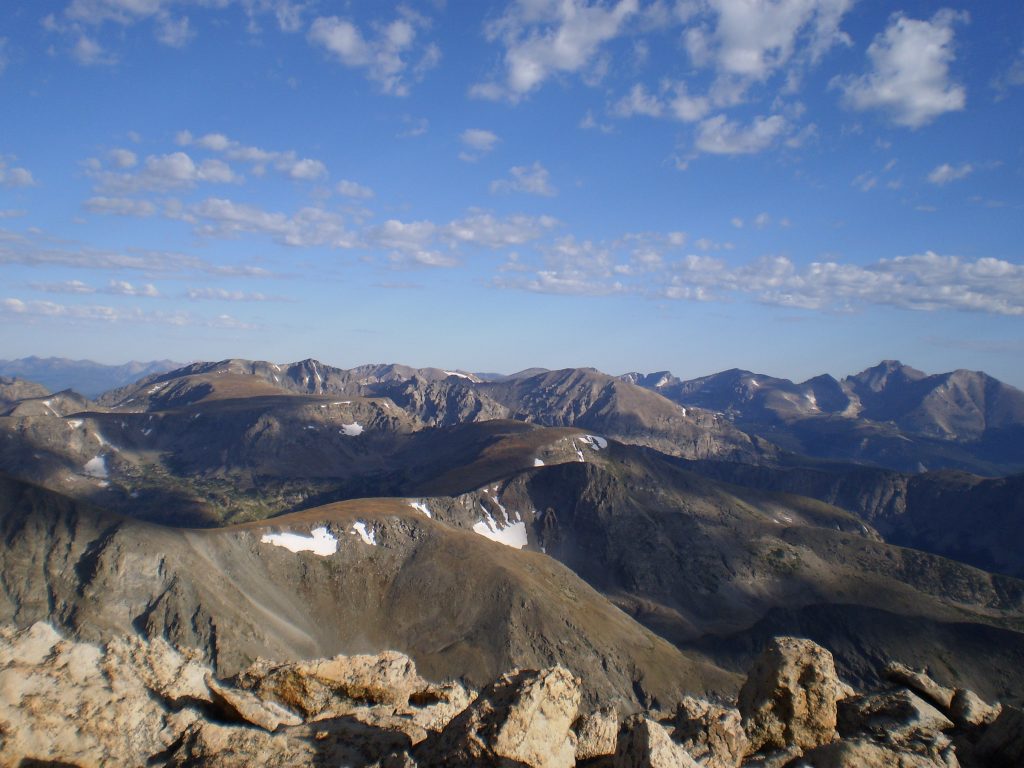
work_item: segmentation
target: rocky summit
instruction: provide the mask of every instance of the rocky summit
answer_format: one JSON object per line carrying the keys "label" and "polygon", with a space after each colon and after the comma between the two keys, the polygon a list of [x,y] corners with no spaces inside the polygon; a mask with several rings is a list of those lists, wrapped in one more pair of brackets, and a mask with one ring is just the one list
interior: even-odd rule
{"label": "rocky summit", "polygon": [[931,768],[1019,766],[1024,758],[1024,712],[1012,706],[986,702],[967,689],[945,690],[923,672],[892,663],[883,671],[890,683],[876,690],[856,691],[837,676],[830,651],[810,641],[791,637],[775,637],[756,659],[736,700],[710,701],[689,697],[673,709],[621,712],[582,705],[581,680],[563,667],[511,670],[476,691],[457,681],[425,681],[409,658],[394,652],[292,662],[260,660],[228,679],[218,679],[196,653],[177,651],[164,641],[128,635],[98,645],[65,639],[47,623],[37,623],[26,629],[0,628],[0,766],[282,766],[499,766],[503,768],[566,768],[577,765],[610,768],[764,768]]}

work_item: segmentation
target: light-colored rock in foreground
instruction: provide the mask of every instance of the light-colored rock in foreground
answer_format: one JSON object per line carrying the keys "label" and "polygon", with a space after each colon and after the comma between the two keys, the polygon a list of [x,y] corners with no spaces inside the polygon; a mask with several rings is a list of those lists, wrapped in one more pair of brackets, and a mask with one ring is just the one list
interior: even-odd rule
{"label": "light-colored rock in foreground", "polygon": [[809,749],[828,743],[836,737],[836,702],[846,695],[846,687],[839,681],[831,653],[809,640],[789,637],[774,638],[756,660],[739,694],[738,706],[749,743],[748,754],[767,749],[783,749],[790,746]]}
{"label": "light-colored rock in foreground", "polygon": [[597,757],[612,755],[616,751],[619,728],[619,719],[613,709],[602,709],[581,717],[574,726],[577,737],[577,745],[575,754],[577,762]]}
{"label": "light-colored rock in foreground", "polygon": [[634,715],[624,722],[620,731],[617,748],[612,763],[612,768],[699,768],[699,766],[684,749],[673,741],[664,727],[643,715]]}
{"label": "light-colored rock in foreground", "polygon": [[576,736],[570,729],[577,716],[581,698],[580,681],[564,668],[554,667],[539,671],[514,671],[506,674],[484,689],[471,705],[449,723],[441,733],[430,738],[417,749],[415,757],[420,766],[458,766],[503,765],[510,761],[537,768],[562,768],[575,765]]}
{"label": "light-colored rock in foreground", "polygon": [[671,737],[705,768],[738,768],[748,748],[748,740],[742,727],[740,714],[737,710],[720,707],[701,699],[686,696],[680,703],[671,722],[674,728]]}

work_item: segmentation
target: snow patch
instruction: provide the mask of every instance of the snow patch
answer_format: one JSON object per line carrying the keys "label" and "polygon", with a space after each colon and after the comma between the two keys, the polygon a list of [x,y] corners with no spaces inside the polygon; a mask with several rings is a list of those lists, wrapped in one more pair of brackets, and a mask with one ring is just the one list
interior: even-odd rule
{"label": "snow patch", "polygon": [[545,466],[545,462],[542,459],[538,458],[534,458],[533,466],[536,467],[540,467]]}
{"label": "snow patch", "polygon": [[352,534],[358,534],[364,543],[374,546],[376,546],[375,532],[367,528],[366,524],[362,521],[357,521],[352,526]]}
{"label": "snow patch", "polygon": [[358,421],[351,424],[343,424],[340,432],[348,436],[357,436],[363,433],[364,428]]}
{"label": "snow patch", "polygon": [[75,429],[79,428],[83,425],[83,421],[79,419],[70,419],[66,422],[71,428]]}
{"label": "snow patch", "polygon": [[522,521],[511,524],[504,528],[500,528],[485,508],[486,519],[473,525],[473,531],[493,541],[518,549],[524,548],[528,543],[526,525]]}
{"label": "snow patch", "polygon": [[474,378],[466,374],[455,371],[444,370],[443,373],[448,376],[452,376],[461,378],[466,379],[472,381]]}
{"label": "snow patch", "polygon": [[598,451],[607,448],[608,444],[607,440],[602,437],[588,434],[581,437],[580,440],[590,446],[593,450]]}
{"label": "snow patch", "polygon": [[326,556],[335,554],[337,550],[337,539],[330,533],[326,527],[320,527],[312,530],[310,536],[286,532],[277,534],[264,534],[261,538],[261,543],[267,543],[285,548],[294,553],[309,551],[320,556]]}
{"label": "snow patch", "polygon": [[102,479],[107,479],[108,473],[105,457],[101,455],[98,455],[86,462],[83,469],[85,474],[91,477]]}
{"label": "snow patch", "polygon": [[426,504],[422,501],[413,501],[411,500],[407,503],[414,509],[420,512],[429,518],[432,518],[432,514]]}
{"label": "snow patch", "polygon": [[575,440],[573,439],[572,444],[578,458],[578,462],[585,462],[585,459],[581,449],[577,445]]}

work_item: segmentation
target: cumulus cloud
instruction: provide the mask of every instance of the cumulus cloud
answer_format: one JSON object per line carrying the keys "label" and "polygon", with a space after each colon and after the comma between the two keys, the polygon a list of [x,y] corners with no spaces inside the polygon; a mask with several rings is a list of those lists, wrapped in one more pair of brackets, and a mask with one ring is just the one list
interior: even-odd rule
{"label": "cumulus cloud", "polygon": [[643,84],[637,83],[631,89],[628,94],[618,101],[613,108],[614,114],[621,117],[628,117],[636,115],[643,115],[651,117],[660,117],[664,110],[664,106],[659,98],[655,94],[649,93]]}
{"label": "cumulus cloud", "polygon": [[454,267],[458,262],[451,254],[445,253],[434,246],[434,239],[439,229],[433,222],[425,221],[403,222],[396,219],[390,219],[368,232],[368,239],[373,245],[389,251],[389,260],[396,265],[415,265],[431,267]]}
{"label": "cumulus cloud", "polygon": [[242,234],[257,234],[268,235],[280,244],[296,247],[324,246],[334,248],[351,248],[358,244],[355,234],[348,230],[341,215],[319,207],[305,207],[290,215],[279,212],[267,211],[252,205],[221,198],[209,198],[200,202],[177,211],[171,211],[167,214],[193,224],[196,232],[204,236],[233,237]]}
{"label": "cumulus cloud", "polygon": [[722,74],[761,82],[794,59],[815,63],[834,45],[850,43],[849,37],[839,28],[842,18],[853,5],[855,0],[780,0],[776,2],[752,2],[748,0],[711,0],[710,5],[716,15],[715,28],[708,41],[693,33],[688,41],[691,52],[697,51],[696,62],[706,62],[711,56]]}
{"label": "cumulus cloud", "polygon": [[895,124],[915,129],[926,125],[945,113],[964,109],[966,102],[966,89],[952,80],[948,69],[955,58],[954,41],[954,24],[967,21],[967,14],[944,9],[939,11],[929,20],[915,20],[898,13],[893,16],[888,27],[873,40],[867,52],[871,67],[869,72],[857,78],[833,80],[834,86],[842,88],[845,104],[856,110],[880,109],[888,113]]}
{"label": "cumulus cloud", "polygon": [[497,217],[490,213],[477,211],[461,219],[455,220],[446,226],[443,233],[448,240],[456,244],[465,244],[480,245],[494,249],[525,244],[538,239],[559,225],[558,221],[551,216],[535,216],[515,215],[503,218]]}
{"label": "cumulus cloud", "polygon": [[254,146],[246,145],[219,133],[210,133],[195,138],[190,131],[182,131],[177,134],[176,141],[180,146],[194,146],[210,151],[220,153],[232,161],[250,164],[253,175],[262,176],[269,167],[290,178],[302,181],[314,181],[327,175],[327,168],[322,161],[310,158],[301,158],[295,150],[267,150]]}
{"label": "cumulus cloud", "polygon": [[729,120],[723,113],[702,121],[699,125],[696,140],[696,148],[704,153],[729,155],[758,153],[776,144],[789,130],[787,119],[780,115],[758,116],[748,126]]}
{"label": "cumulus cloud", "polygon": [[493,150],[499,140],[498,136],[493,132],[482,129],[466,129],[461,133],[459,138],[461,143],[465,148],[459,155],[460,159],[469,162],[474,162],[484,155]]}
{"label": "cumulus cloud", "polygon": [[6,158],[0,155],[0,186],[10,187],[11,188],[36,186],[36,182],[31,171],[23,167],[9,165],[16,158]]}
{"label": "cumulus cloud", "polygon": [[584,0],[515,0],[501,17],[487,25],[485,32],[489,41],[500,42],[504,49],[502,82],[479,83],[471,89],[471,95],[482,98],[518,100],[541,86],[546,80],[555,75],[579,73],[600,74],[600,54],[604,45],[622,33],[628,20],[638,14],[639,0],[623,0],[607,3]]}
{"label": "cumulus cloud", "polygon": [[971,164],[966,163],[956,166],[946,163],[936,166],[928,175],[927,178],[930,183],[941,186],[957,180],[965,178],[972,173],[974,169]]}
{"label": "cumulus cloud", "polygon": [[510,168],[508,178],[492,181],[490,187],[491,193],[514,192],[520,192],[549,197],[557,194],[557,190],[551,185],[548,170],[539,162],[535,162],[530,166],[517,166]]}
{"label": "cumulus cloud", "polygon": [[411,81],[418,81],[440,61],[441,51],[435,43],[417,44],[417,35],[430,25],[425,17],[408,9],[400,9],[400,17],[386,24],[375,25],[368,33],[349,20],[335,16],[316,18],[310,27],[308,35],[310,42],[323,48],[346,67],[357,69],[364,69],[368,77],[379,85],[384,93],[400,96],[408,95]]}
{"label": "cumulus cloud", "polygon": [[138,171],[113,171],[105,168],[101,162],[94,158],[86,162],[87,173],[96,181],[99,190],[120,195],[149,191],[160,192],[191,188],[200,183],[229,184],[242,181],[229,165],[220,159],[208,158],[198,163],[187,153],[179,151],[167,154],[147,156]]}
{"label": "cumulus cloud", "polygon": [[83,203],[86,209],[93,213],[110,214],[142,218],[153,216],[157,211],[156,205],[148,201],[129,198],[96,196],[88,199]]}
{"label": "cumulus cloud", "polygon": [[743,264],[706,253],[670,258],[668,247],[654,239],[647,239],[644,249],[627,248],[628,239],[603,245],[567,237],[552,246],[539,248],[539,259],[535,264],[518,257],[507,262],[494,282],[499,286],[533,291],[598,295],[627,292],[659,298],[701,301],[730,301],[742,297],[765,304],[822,311],[850,311],[869,306],[886,306],[919,311],[967,311],[1024,317],[1024,266],[993,258],[968,259],[929,251],[862,264],[825,260],[800,266],[785,256],[766,256]]}
{"label": "cumulus cloud", "polygon": [[152,283],[138,285],[122,280],[111,280],[103,292],[119,295],[142,297],[159,297],[160,293]]}
{"label": "cumulus cloud", "polygon": [[357,199],[368,199],[374,197],[374,191],[370,188],[350,180],[342,180],[337,183],[336,188],[337,192],[346,197]]}
{"label": "cumulus cloud", "polygon": [[112,164],[118,168],[125,169],[134,167],[138,161],[136,153],[130,150],[122,148],[115,148],[108,153]]}

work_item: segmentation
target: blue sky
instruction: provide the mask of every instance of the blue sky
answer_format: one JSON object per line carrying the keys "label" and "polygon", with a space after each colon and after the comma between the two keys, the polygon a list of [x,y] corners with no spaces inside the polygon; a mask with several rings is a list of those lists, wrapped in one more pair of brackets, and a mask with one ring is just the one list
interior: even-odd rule
{"label": "blue sky", "polygon": [[687,378],[735,366],[798,380],[825,371],[841,376],[890,357],[933,372],[972,367],[1024,387],[1024,8],[1015,0],[974,3],[885,3],[850,0],[568,0],[372,2],[274,0],[66,0],[5,3],[0,31],[0,357],[56,355],[100,360],[255,358],[288,361],[312,356],[342,367],[381,361],[491,371],[588,365],[613,373],[667,369]]}

